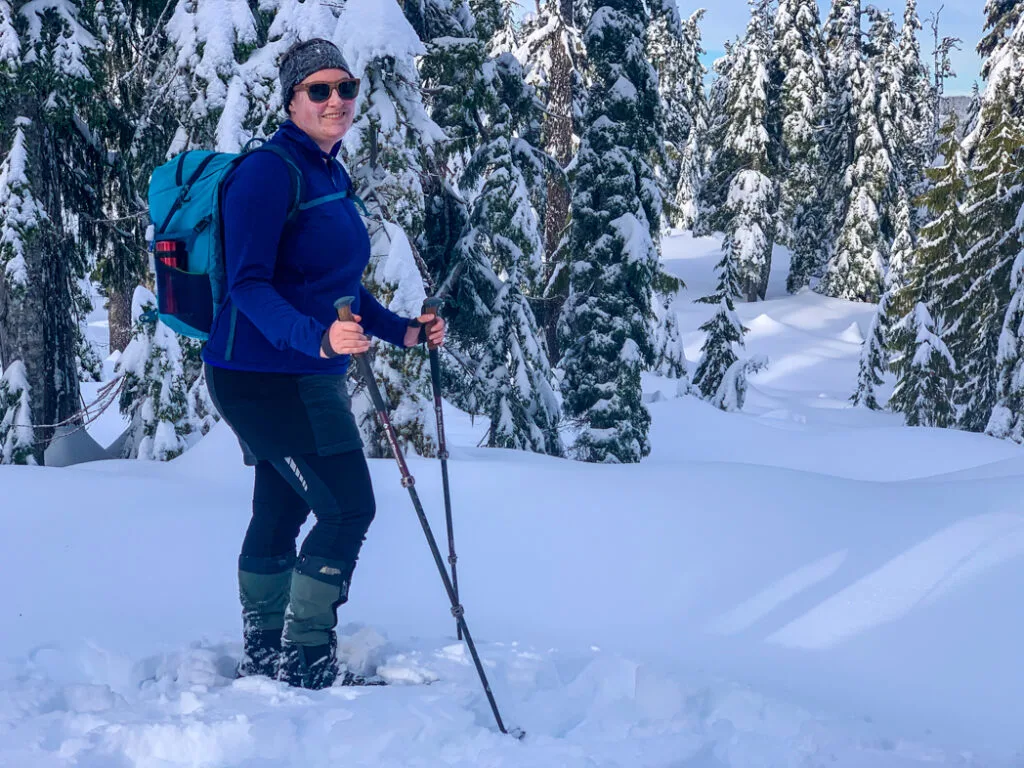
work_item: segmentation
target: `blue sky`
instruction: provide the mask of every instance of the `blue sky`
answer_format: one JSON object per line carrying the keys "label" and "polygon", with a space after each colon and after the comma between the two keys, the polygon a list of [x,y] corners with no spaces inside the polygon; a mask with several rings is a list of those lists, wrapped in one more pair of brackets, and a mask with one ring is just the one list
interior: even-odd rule
{"label": "blue sky", "polygon": [[[923,24],[930,14],[944,6],[940,20],[940,35],[960,37],[963,41],[962,50],[954,53],[953,64],[958,76],[956,80],[947,82],[947,94],[969,94],[973,82],[980,79],[980,60],[974,49],[982,35],[984,22],[984,0],[918,0],[918,8]],[[743,33],[749,16],[747,0],[675,0],[684,18],[700,7],[708,9],[702,24],[703,43],[708,52],[708,63],[721,55],[723,42]],[[865,7],[870,4],[893,11],[901,24],[905,0],[864,0]],[[920,34],[923,53],[930,64],[932,47],[931,30],[926,28]],[[829,4],[829,0],[819,0],[823,20]]]}

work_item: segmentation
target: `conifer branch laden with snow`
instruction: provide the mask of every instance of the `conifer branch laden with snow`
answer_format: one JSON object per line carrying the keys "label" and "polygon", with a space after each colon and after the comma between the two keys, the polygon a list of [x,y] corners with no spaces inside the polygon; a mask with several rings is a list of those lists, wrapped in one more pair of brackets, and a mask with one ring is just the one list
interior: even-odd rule
{"label": "conifer branch laden with snow", "polygon": [[30,387],[24,364],[19,359],[10,363],[0,378],[0,464],[36,465],[37,461],[34,455],[36,448],[32,423],[32,411],[30,401]]}
{"label": "conifer branch laden with snow", "polygon": [[181,348],[176,335],[152,314],[157,302],[149,289],[139,286],[133,297],[132,314],[136,329],[135,335],[117,362],[114,376],[124,376],[125,381],[121,392],[119,404],[121,411],[131,421],[123,446],[122,457],[166,461],[177,457],[189,447],[193,426],[190,419],[187,387],[184,373]]}

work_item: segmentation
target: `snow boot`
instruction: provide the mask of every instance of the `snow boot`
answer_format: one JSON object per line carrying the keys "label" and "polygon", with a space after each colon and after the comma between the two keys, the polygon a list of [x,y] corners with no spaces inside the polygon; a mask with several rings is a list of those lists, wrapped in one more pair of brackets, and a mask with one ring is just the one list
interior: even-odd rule
{"label": "snow boot", "polygon": [[339,669],[336,657],[337,642],[335,634],[332,630],[328,635],[329,639],[327,645],[307,646],[284,642],[282,646],[281,664],[278,673],[278,678],[293,687],[317,690],[333,686],[338,677]]}
{"label": "snow boot", "polygon": [[284,623],[285,610],[289,600],[292,569],[295,563],[295,553],[267,558],[240,556],[238,573],[239,591],[243,614],[243,657],[236,671],[239,677],[259,675],[275,678],[280,664],[281,640]]}
{"label": "snow boot", "polygon": [[344,562],[302,554],[298,559],[290,575],[290,596],[285,613],[282,640],[283,657],[278,677],[293,686],[317,689],[332,685],[339,674],[335,658],[336,638],[333,629],[337,622],[337,607],[347,601],[348,585],[352,567]]}

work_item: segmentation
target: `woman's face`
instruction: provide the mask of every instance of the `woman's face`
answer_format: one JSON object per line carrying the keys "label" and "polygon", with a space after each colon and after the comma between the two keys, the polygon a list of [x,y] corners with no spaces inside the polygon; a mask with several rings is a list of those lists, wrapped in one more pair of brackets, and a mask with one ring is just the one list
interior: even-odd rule
{"label": "woman's face", "polygon": [[[335,87],[331,89],[329,98],[324,102],[318,103],[311,101],[307,91],[295,88],[288,112],[293,122],[308,135],[325,151],[329,151],[347,132],[353,123],[355,100],[345,100],[340,97]],[[304,79],[299,85],[303,86],[315,83],[332,83],[351,77],[350,73],[340,69],[324,69],[316,72]]]}

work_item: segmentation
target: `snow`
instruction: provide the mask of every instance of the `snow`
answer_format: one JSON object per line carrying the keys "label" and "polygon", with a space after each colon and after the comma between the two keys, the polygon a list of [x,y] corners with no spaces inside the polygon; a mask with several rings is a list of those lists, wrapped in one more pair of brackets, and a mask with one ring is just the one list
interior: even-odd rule
{"label": "snow", "polygon": [[[457,642],[443,589],[393,460],[370,460],[379,506],[339,625],[341,654],[358,670],[376,670],[393,684],[383,688],[298,691],[265,679],[231,679],[240,648],[235,556],[249,515],[252,475],[223,424],[173,462],[99,461],[65,468],[0,466],[3,496],[0,559],[11,574],[31,574],[8,591],[0,656],[0,766],[297,766],[363,765],[800,767],[883,768],[1020,765],[1024,624],[1016,607],[1024,586],[1024,455],[1018,445],[977,434],[903,426],[900,417],[849,406],[861,349],[850,327],[868,328],[873,306],[784,289],[788,253],[776,248],[766,301],[736,305],[749,355],[771,358],[767,369],[749,373],[743,410],[726,413],[694,397],[674,398],[676,381],[645,373],[645,395],[652,417],[652,456],[637,465],[596,466],[517,451],[475,448],[487,425],[445,406],[461,596],[503,719],[528,731],[522,743],[498,734],[464,644]],[[663,240],[663,266],[688,284],[673,304],[691,366],[703,341],[698,328],[717,308],[692,301],[713,292],[721,240],[680,235]],[[435,533],[444,538],[439,463],[412,456],[408,462]]]}
{"label": "snow", "polygon": [[395,61],[409,60],[427,54],[426,49],[404,15],[398,3],[391,0],[347,0],[339,20],[334,38],[352,69],[352,75],[363,76],[372,60],[393,57]]}

